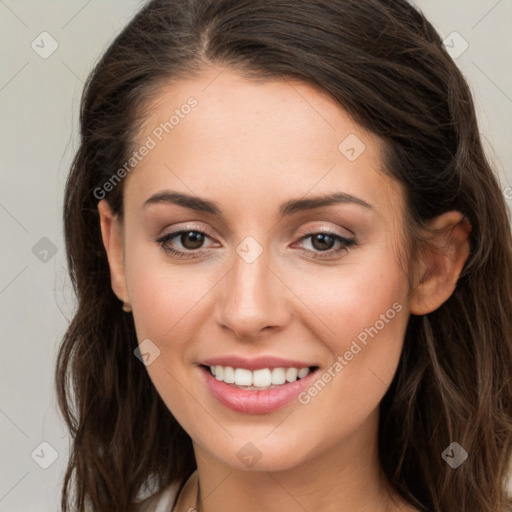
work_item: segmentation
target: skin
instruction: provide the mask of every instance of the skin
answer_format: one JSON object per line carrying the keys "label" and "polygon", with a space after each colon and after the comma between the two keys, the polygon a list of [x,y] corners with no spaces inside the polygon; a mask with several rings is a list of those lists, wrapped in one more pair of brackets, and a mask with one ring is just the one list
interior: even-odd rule
{"label": "skin", "polygon": [[[105,199],[98,204],[102,233],[109,260],[113,290],[120,299],[132,307],[139,343],[149,337],[162,352],[146,370],[165,403],[192,439],[198,468],[182,493],[176,511],[181,512],[193,506],[199,476],[204,511],[378,511],[414,510],[386,488],[377,457],[378,406],[396,371],[410,314],[423,315],[438,308],[452,293],[469,251],[469,226],[455,210],[430,221],[443,252],[425,250],[415,268],[417,277],[411,287],[398,259],[405,213],[402,185],[381,172],[382,140],[359,127],[329,94],[310,85],[288,81],[250,82],[232,70],[210,67],[199,77],[169,84],[153,104],[139,137],[140,143],[192,95],[199,103],[137,166],[124,182],[124,219],[113,215]],[[373,325],[397,302],[402,308],[307,405],[294,401],[271,414],[247,415],[233,411],[216,401],[204,385],[197,364],[210,357],[233,354],[249,357],[269,355],[301,359],[327,370],[361,332]],[[278,207],[287,200],[336,192],[348,193],[371,204],[371,209],[355,204],[335,204],[278,218]],[[178,259],[166,253],[156,239],[178,228],[206,232],[199,257]],[[217,202],[226,219],[171,204],[142,205],[151,195],[166,190],[183,192]],[[356,239],[358,244],[337,252],[338,241],[325,248],[300,236],[325,230]],[[235,250],[248,235],[256,239],[263,252],[249,265]],[[366,145],[364,152],[352,162],[337,147],[351,133]],[[260,460],[248,469],[236,454],[250,441],[262,455]],[[175,249],[194,253],[193,241],[176,236],[169,244]]]}

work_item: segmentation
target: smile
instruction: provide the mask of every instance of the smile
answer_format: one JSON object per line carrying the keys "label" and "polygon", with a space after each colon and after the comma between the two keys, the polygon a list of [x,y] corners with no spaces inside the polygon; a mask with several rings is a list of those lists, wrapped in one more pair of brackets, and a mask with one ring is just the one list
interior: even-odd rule
{"label": "smile", "polygon": [[270,413],[279,409],[297,399],[299,394],[309,387],[316,378],[319,370],[319,366],[283,367],[285,366],[250,369],[241,367],[201,364],[197,366],[207,389],[216,401],[226,407],[239,413],[250,414],[259,414]]}
{"label": "smile", "polygon": [[235,368],[228,366],[215,365],[209,367],[211,373],[216,379],[225,383],[241,389],[258,390],[269,389],[277,387],[286,383],[291,383],[306,377],[311,371],[310,367],[296,368],[292,367],[286,368],[282,367],[274,368],[264,368],[252,371],[245,368]]}

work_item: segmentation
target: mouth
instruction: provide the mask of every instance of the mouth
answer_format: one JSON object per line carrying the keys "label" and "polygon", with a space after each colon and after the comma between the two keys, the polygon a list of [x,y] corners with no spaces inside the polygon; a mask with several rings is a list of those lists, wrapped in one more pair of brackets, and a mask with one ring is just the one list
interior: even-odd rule
{"label": "mouth", "polygon": [[214,365],[200,365],[206,370],[217,380],[237,389],[250,390],[265,390],[278,388],[289,383],[293,383],[304,378],[311,373],[317,370],[319,366],[299,367],[287,367],[263,368],[252,370],[245,368],[235,368],[230,366]]}
{"label": "mouth", "polygon": [[199,364],[197,367],[201,373],[206,387],[214,399],[222,405],[236,412],[246,414],[262,414],[274,412],[297,399],[299,394],[310,386],[318,378],[319,366],[315,366],[258,368],[251,370],[247,368],[230,366]]}

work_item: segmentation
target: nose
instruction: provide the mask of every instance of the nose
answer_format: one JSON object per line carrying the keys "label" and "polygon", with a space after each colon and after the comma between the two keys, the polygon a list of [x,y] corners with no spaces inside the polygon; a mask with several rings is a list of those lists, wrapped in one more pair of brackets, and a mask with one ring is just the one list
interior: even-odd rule
{"label": "nose", "polygon": [[214,315],[217,322],[223,329],[229,329],[239,339],[255,339],[264,332],[281,329],[289,322],[290,314],[288,297],[290,293],[280,276],[270,268],[264,251],[255,261],[249,263],[237,255],[232,269],[222,281],[222,286],[218,288],[219,294]]}

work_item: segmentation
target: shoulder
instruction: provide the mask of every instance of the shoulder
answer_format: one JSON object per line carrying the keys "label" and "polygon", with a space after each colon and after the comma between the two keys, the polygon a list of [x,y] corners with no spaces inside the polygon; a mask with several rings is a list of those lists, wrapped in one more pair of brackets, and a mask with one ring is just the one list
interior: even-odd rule
{"label": "shoulder", "polygon": [[177,496],[180,485],[179,482],[174,482],[166,488],[144,499],[138,503],[137,512],[169,512],[171,511]]}

